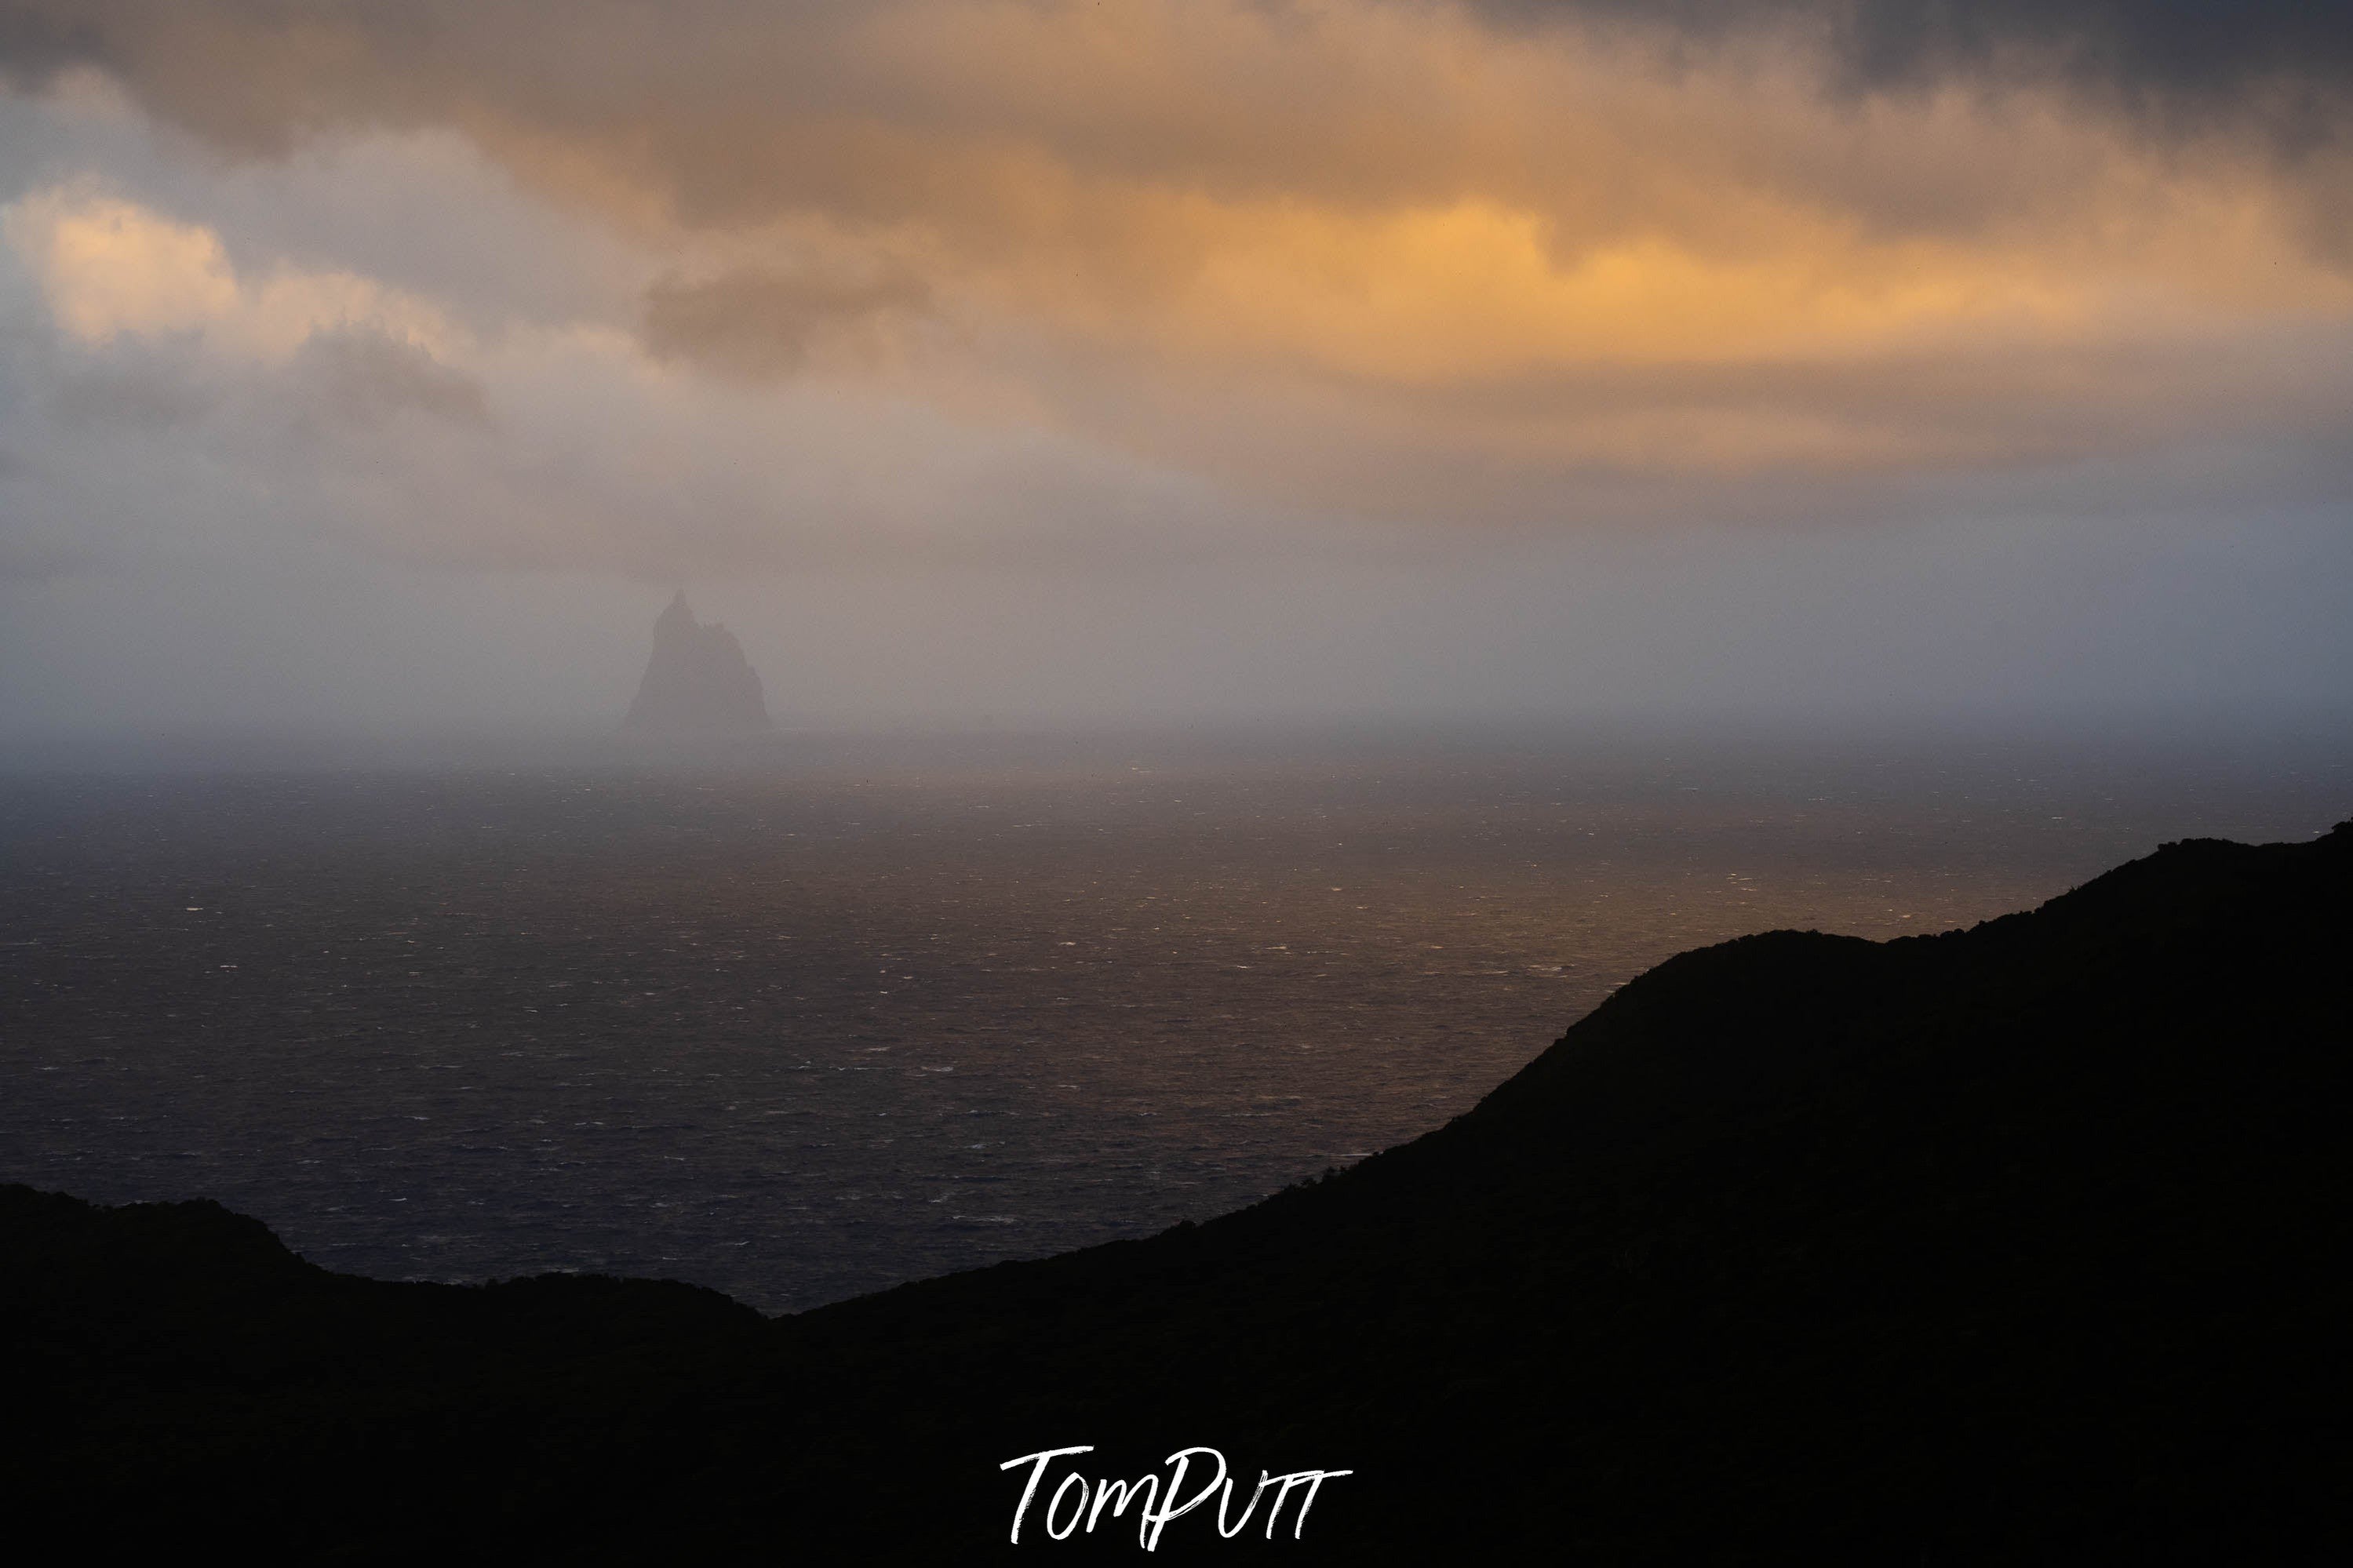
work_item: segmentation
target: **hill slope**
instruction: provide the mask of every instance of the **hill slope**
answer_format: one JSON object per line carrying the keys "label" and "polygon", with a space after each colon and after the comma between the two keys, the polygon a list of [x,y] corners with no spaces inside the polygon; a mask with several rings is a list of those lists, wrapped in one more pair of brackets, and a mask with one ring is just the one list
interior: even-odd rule
{"label": "hill slope", "polygon": [[1134,1511],[1060,1544],[1039,1535],[1042,1488],[1018,1548],[1004,1545],[1021,1478],[1000,1462],[1050,1447],[1095,1446],[1050,1471],[1141,1478],[1180,1447],[1214,1444],[1250,1483],[1261,1469],[1351,1468],[1324,1486],[1302,1537],[1219,1539],[1208,1508],[1168,1524],[1160,1554],[1423,1562],[1440,1551],[1514,1550],[1610,1561],[1793,1553],[1909,1561],[2194,1552],[2245,1560],[2324,1538],[2343,1549],[2349,1444],[2340,1325],[2353,1319],[2346,1154],[2353,824],[2307,845],[2175,844],[2028,914],[1891,944],[1780,931],[1683,955],[1627,986],[1464,1118],[1347,1172],[1203,1226],[915,1285],[773,1323],[685,1286],[558,1279],[467,1289],[336,1278],[290,1258],[259,1226],[204,1204],[102,1210],[16,1188],[0,1196],[0,1325],[22,1388],[8,1421],[20,1493],[106,1533],[231,1530],[260,1550],[390,1555],[459,1542],[854,1559],[1134,1552]]}

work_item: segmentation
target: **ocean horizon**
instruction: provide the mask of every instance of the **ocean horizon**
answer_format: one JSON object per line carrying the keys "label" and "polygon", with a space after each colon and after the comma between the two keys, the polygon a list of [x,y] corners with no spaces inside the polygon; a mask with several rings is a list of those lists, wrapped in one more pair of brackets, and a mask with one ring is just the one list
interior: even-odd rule
{"label": "ocean horizon", "polygon": [[715,1288],[769,1312],[802,1310],[913,1279],[1204,1220],[1444,1124],[1519,1068],[1619,985],[1675,952],[1770,928],[1890,938],[1957,928],[2035,904],[2171,838],[2308,838],[2346,815],[2353,758],[2325,744],[1860,736],[1842,745],[1649,735],[1282,738],[1245,735],[783,737],[753,752],[659,766],[598,757],[501,763],[24,772],[0,779],[1,1177],[111,1203],[207,1196],[260,1218],[314,1263],[377,1278],[469,1281],[563,1270],[673,1278]]}

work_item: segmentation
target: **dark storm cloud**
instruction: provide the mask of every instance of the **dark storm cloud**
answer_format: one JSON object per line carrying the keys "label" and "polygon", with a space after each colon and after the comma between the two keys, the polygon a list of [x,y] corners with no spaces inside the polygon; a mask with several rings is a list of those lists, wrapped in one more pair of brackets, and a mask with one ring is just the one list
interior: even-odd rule
{"label": "dark storm cloud", "polygon": [[2019,50],[2059,60],[2073,73],[2140,90],[2204,95],[2234,92],[2252,83],[2291,78],[2343,91],[2353,79],[2353,9],[2311,0],[1851,0],[1832,9],[1845,52],[1860,71],[1877,80],[1959,65],[1984,68]]}
{"label": "dark storm cloud", "polygon": [[1516,23],[1590,23],[1662,29],[1704,40],[1776,30],[1829,50],[1850,88],[1910,87],[1957,76],[2055,78],[2167,118],[2257,118],[2297,140],[2342,132],[2353,105],[2353,6],[2306,0],[1477,0],[1481,12]]}

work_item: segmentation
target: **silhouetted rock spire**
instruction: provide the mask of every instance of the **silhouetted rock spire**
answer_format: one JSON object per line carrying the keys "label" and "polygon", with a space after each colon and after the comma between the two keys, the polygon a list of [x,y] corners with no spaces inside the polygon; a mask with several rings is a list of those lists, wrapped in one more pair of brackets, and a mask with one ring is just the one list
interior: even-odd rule
{"label": "silhouetted rock spire", "polygon": [[638,733],[675,735],[765,731],[771,728],[760,679],[748,662],[736,637],[719,624],[698,624],[681,589],[656,620],[652,653],[623,727]]}

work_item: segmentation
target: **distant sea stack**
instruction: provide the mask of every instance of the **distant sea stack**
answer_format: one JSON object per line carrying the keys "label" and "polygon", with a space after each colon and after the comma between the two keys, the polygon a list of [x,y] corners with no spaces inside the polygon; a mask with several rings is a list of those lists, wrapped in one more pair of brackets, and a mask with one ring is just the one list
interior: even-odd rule
{"label": "distant sea stack", "polygon": [[681,589],[656,620],[651,656],[622,728],[628,732],[649,735],[702,736],[765,732],[772,729],[759,678],[748,662],[736,637],[722,625],[697,623]]}

